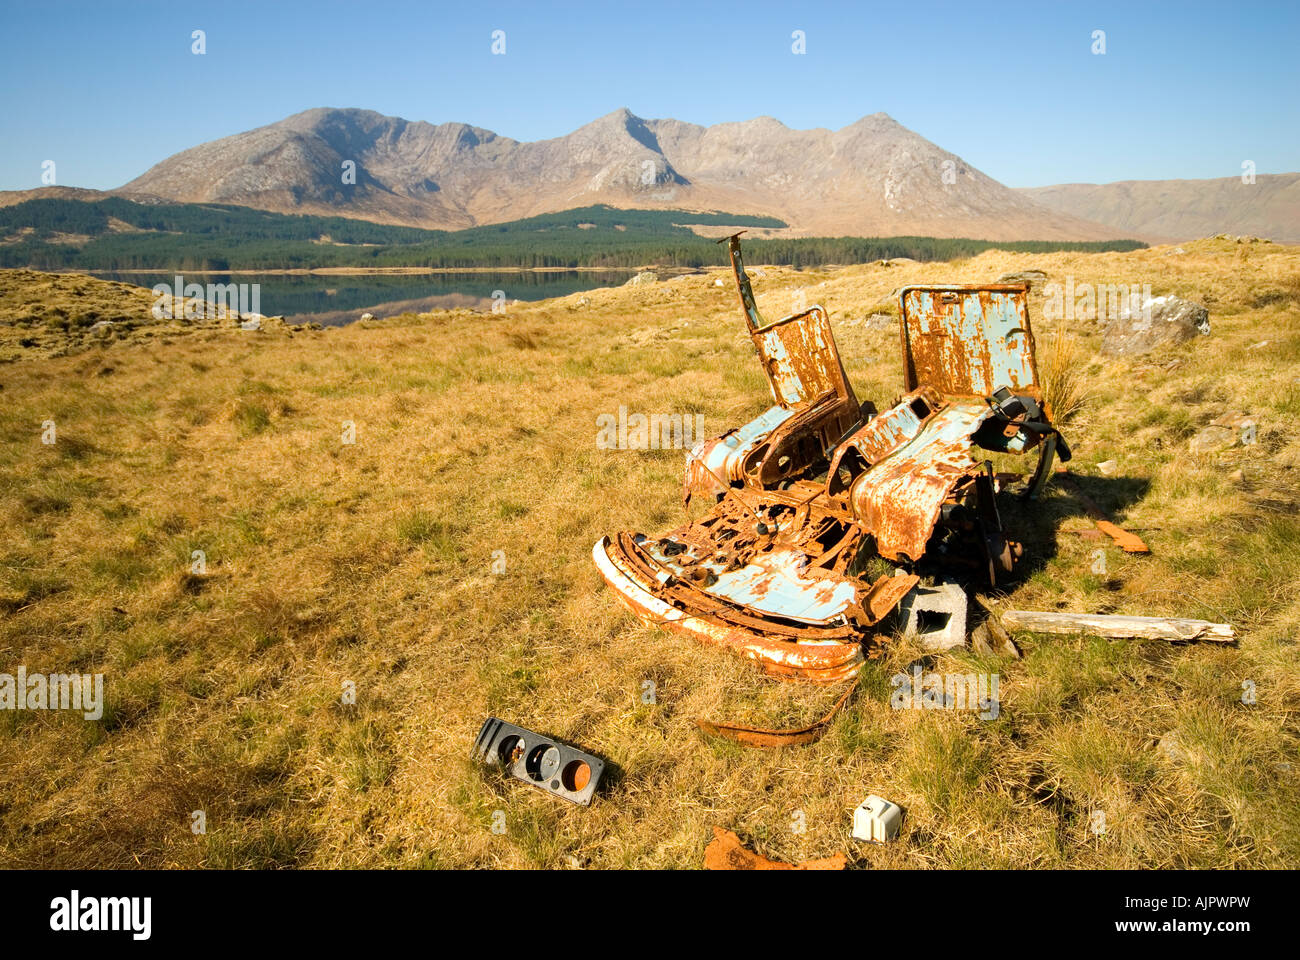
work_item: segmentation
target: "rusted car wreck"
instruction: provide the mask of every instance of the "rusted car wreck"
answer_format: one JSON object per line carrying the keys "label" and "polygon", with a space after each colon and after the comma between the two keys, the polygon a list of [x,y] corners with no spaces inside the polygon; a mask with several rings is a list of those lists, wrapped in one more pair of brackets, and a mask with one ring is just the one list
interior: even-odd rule
{"label": "rusted car wreck", "polygon": [[[736,235],[727,240],[746,325],[769,382],[773,405],[754,421],[697,444],[687,456],[683,498],[707,498],[714,504],[706,515],[657,537],[626,531],[596,542],[592,555],[607,582],[637,617],[749,655],[773,675],[830,683],[855,675],[865,657],[879,653],[880,624],[929,568],[991,586],[1012,572],[1021,548],[1006,537],[996,508],[997,481],[990,461],[976,461],[973,449],[1013,453],[1038,450],[1038,462],[1025,496],[1036,498],[1056,458],[1070,459],[1039,385],[1024,284],[903,287],[898,296],[906,393],[885,411],[858,400],[844,370],[825,309],[819,306],[768,324],[757,309]],[[894,569],[871,580],[863,575],[875,555]]]}

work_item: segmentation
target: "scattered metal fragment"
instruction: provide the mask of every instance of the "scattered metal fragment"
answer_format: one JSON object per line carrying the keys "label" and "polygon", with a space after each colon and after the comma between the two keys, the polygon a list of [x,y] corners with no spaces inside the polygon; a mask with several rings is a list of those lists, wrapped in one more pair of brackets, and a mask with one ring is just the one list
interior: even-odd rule
{"label": "scattered metal fragment", "polygon": [[829,858],[807,861],[797,864],[789,864],[771,860],[746,848],[735,833],[716,826],[714,830],[715,839],[706,847],[704,863],[705,869],[714,870],[843,870],[847,864],[847,858],[842,854],[837,854]]}
{"label": "scattered metal fragment", "polygon": [[[593,560],[625,605],[640,618],[743,653],[778,677],[836,683],[856,675],[865,657],[880,654],[881,622],[919,581],[922,565],[993,586],[1011,573],[1022,549],[1005,536],[997,506],[999,484],[989,461],[976,462],[974,448],[1005,453],[1040,452],[1026,498],[1036,497],[1051,474],[1052,461],[1071,458],[1039,386],[1024,283],[977,286],[912,286],[898,291],[906,393],[883,412],[857,399],[843,369],[825,310],[820,306],[768,323],[757,308],[737,236],[726,238],[746,327],[768,381],[773,406],[752,422],[695,445],[686,459],[683,500],[711,500],[707,514],[656,538],[630,531],[603,538],[593,547]],[[873,556],[906,574],[865,580],[862,573]]]}
{"label": "scattered metal fragment", "polygon": [[854,810],[852,835],[857,839],[873,842],[882,843],[896,839],[900,830],[903,814],[901,807],[876,795],[870,795]]}
{"label": "scattered metal fragment", "polygon": [[1066,468],[1057,471],[1057,480],[1078,499],[1094,522],[1097,528],[1107,535],[1127,553],[1150,553],[1149,548],[1142,539],[1132,532],[1124,530],[1112,522],[1108,516],[1088,495],[1083,492]]}
{"label": "scattered metal fragment", "polygon": [[604,772],[604,761],[578,749],[493,717],[488,717],[484,722],[475,742],[473,756],[490,765],[500,765],[516,778],[554,795],[584,806],[589,804]]}
{"label": "scattered metal fragment", "polygon": [[1001,615],[1003,624],[1009,629],[1040,633],[1061,634],[1086,633],[1109,638],[1139,638],[1178,641],[1204,640],[1230,643],[1236,638],[1232,625],[1201,620],[1137,616],[1069,613],[1020,610],[1004,610]]}
{"label": "scattered metal fragment", "polygon": [[769,748],[804,745],[818,740],[847,701],[858,684],[852,682],[824,717],[807,727],[784,730],[767,729],[700,719],[696,723],[706,734],[728,738],[749,746]]}

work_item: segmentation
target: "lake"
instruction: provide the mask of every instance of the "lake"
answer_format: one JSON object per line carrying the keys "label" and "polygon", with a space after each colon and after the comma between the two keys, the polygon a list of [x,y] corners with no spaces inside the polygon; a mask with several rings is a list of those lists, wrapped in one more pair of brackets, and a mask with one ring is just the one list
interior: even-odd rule
{"label": "lake", "polygon": [[[467,307],[478,310],[491,310],[494,295],[507,300],[535,301],[602,287],[621,285],[634,275],[633,270],[536,272],[522,271],[461,273],[310,275],[181,273],[184,284],[259,284],[261,315],[286,317],[294,322],[314,321],[330,327],[351,323],[367,312],[380,319],[404,313]],[[102,278],[151,288],[159,283],[174,287],[177,274],[99,273]]]}

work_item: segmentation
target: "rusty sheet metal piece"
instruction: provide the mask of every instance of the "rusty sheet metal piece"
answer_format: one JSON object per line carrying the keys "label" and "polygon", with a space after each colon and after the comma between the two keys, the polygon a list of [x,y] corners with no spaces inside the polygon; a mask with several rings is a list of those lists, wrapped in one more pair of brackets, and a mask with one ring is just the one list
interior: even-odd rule
{"label": "rusty sheet metal piece", "polygon": [[841,853],[828,858],[808,861],[797,864],[790,864],[772,860],[746,848],[735,833],[716,826],[714,826],[714,840],[705,848],[704,869],[715,870],[843,870],[847,865],[847,858]]}
{"label": "rusty sheet metal piece", "polygon": [[1016,392],[1040,398],[1032,334],[1027,313],[1027,286],[1020,283],[976,287],[951,285],[904,287],[899,294],[903,320],[902,327],[906,387],[910,391],[925,383],[945,395],[987,398],[1003,386]]}
{"label": "rusty sheet metal piece", "polygon": [[872,586],[864,603],[868,616],[867,622],[874,624],[885,618],[920,581],[919,577],[913,574],[882,576]]}
{"label": "rusty sheet metal piece", "polygon": [[[882,461],[869,467],[854,483],[849,494],[854,513],[865,531],[874,535],[878,553],[891,560],[919,560],[925,551],[943,504],[955,488],[977,466],[970,454],[972,434],[991,413],[988,404],[978,400],[956,400],[936,405],[925,402],[926,413],[903,444]],[[896,407],[911,411],[922,398],[910,394]],[[861,432],[872,431],[874,421]]]}
{"label": "rusty sheet metal piece", "polygon": [[1124,552],[1140,554],[1150,554],[1150,549],[1139,536],[1116,525],[1102,509],[1079,487],[1068,470],[1060,469],[1056,475],[1058,480],[1083,506],[1097,528],[1111,538]]}
{"label": "rusty sheet metal piece", "polygon": [[854,681],[845,690],[826,715],[812,724],[802,728],[779,730],[698,719],[696,724],[708,735],[725,737],[748,746],[774,748],[809,744],[819,739],[831,722],[847,702],[857,685]]}

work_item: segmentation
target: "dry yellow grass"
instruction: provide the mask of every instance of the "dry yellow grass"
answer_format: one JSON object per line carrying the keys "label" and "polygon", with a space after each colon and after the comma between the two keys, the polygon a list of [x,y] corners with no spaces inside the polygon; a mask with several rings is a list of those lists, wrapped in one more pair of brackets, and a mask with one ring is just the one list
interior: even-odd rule
{"label": "dry yellow grass", "polygon": [[[595,417],[618,410],[702,414],[709,433],[743,422],[767,402],[731,289],[700,275],[513,308],[505,316],[452,312],[316,332],[205,330],[20,360],[1,367],[0,670],[104,672],[109,707],[98,723],[61,713],[0,714],[0,863],[11,866],[333,866],[696,867],[717,823],[774,857],[801,860],[843,852],[876,867],[1300,866],[1298,716],[1300,385],[1299,249],[1208,241],[1130,254],[983,255],[967,262],[807,271],[767,268],[755,288],[769,317],[788,311],[797,291],[829,308],[858,395],[883,404],[902,391],[897,336],[859,323],[901,283],[981,281],[1030,267],[1082,282],[1145,283],[1210,305],[1214,334],[1138,361],[1101,360],[1090,325],[1078,328],[1081,379],[1091,395],[1067,430],[1086,489],[1152,545],[1149,558],[1107,551],[1108,573],[1095,575],[1087,520],[1059,490],[1030,513],[1004,509],[1029,558],[1011,599],[1017,606],[1196,616],[1235,623],[1239,647],[1022,636],[1023,661],[987,661],[967,652],[933,658],[930,670],[999,672],[1002,715],[988,723],[968,713],[891,711],[889,676],[917,656],[902,643],[863,672],[859,693],[817,745],[768,753],[701,738],[695,717],[788,723],[820,716],[836,691],[765,681],[750,664],[630,619],[593,569],[589,547],[601,534],[627,528],[657,532],[679,521],[682,453],[598,450]],[[468,748],[488,713],[565,739],[606,756],[613,769],[593,806],[578,809],[476,767]],[[849,811],[870,791],[898,801],[908,811],[899,843],[869,848],[850,839]],[[1256,416],[1260,442],[1202,458],[1186,451],[1191,432],[1228,410]],[[1117,478],[1088,479],[1107,458],[1120,462]],[[206,552],[207,576],[190,575],[192,551]],[[59,442],[41,445],[42,422],[53,419]],[[206,811],[207,834],[191,833],[193,810]],[[490,572],[495,550],[505,551],[505,575]],[[1107,833],[1089,830],[1095,810],[1105,813]],[[345,682],[355,683],[356,705],[340,702]],[[641,702],[646,679],[655,682],[656,704]]]}
{"label": "dry yellow grass", "polygon": [[1058,324],[1047,343],[1045,354],[1038,363],[1044,396],[1056,424],[1065,425],[1084,405],[1087,399],[1084,371],[1084,356],[1077,336],[1064,324]]}

